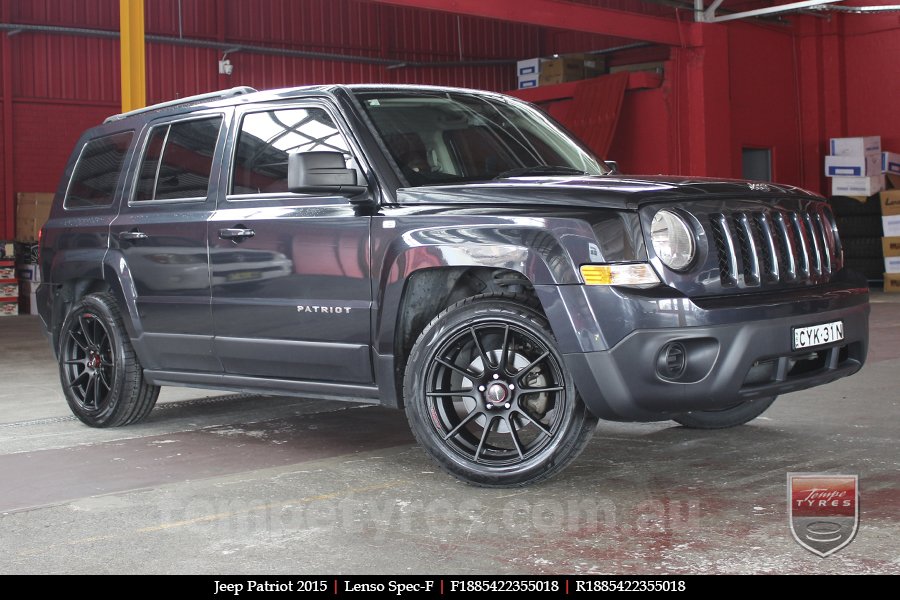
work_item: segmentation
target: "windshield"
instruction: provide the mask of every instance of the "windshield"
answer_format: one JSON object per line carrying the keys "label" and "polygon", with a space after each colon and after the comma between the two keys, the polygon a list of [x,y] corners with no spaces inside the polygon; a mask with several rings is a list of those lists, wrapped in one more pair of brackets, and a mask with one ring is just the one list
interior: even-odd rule
{"label": "windshield", "polygon": [[489,96],[451,92],[367,92],[355,93],[404,180],[404,185],[417,186],[486,181],[505,177],[539,175],[600,175],[608,172],[607,168],[543,113],[524,103]]}

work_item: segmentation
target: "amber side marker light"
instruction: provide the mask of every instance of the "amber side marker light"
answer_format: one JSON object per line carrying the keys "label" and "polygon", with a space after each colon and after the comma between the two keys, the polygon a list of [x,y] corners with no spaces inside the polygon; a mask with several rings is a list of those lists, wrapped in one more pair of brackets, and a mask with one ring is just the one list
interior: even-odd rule
{"label": "amber side marker light", "polygon": [[585,285],[628,286],[650,287],[659,284],[660,280],[650,265],[646,263],[628,263],[630,264],[583,265],[579,268]]}

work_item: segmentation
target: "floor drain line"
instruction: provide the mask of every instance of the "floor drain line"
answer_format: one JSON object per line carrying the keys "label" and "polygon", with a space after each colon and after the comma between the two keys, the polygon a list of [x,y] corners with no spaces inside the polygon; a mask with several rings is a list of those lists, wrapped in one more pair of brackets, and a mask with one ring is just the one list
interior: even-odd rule
{"label": "floor drain line", "polygon": [[57,417],[16,422],[10,423],[0,424],[0,428],[13,428],[40,425],[51,424],[75,421],[77,417],[71,416],[65,416],[61,417]]}

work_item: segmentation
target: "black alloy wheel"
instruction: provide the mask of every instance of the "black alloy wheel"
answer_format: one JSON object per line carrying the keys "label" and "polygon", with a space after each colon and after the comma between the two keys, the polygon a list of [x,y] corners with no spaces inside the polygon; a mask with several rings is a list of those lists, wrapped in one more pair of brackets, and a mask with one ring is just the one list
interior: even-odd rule
{"label": "black alloy wheel", "polygon": [[60,358],[63,375],[63,385],[67,388],[80,408],[87,412],[101,412],[107,408],[111,397],[111,390],[114,372],[114,358],[111,345],[111,337],[106,325],[95,313],[86,310],[80,312],[66,332],[66,336],[61,342],[62,353]]}
{"label": "black alloy wheel", "polygon": [[108,293],[89,294],[72,306],[61,326],[58,342],[59,372],[64,394],[71,410],[82,422],[93,427],[111,427],[131,424],[146,418],[154,406],[159,395],[159,387],[145,382],[142,368],[123,325],[122,317],[115,299]]}
{"label": "black alloy wheel", "polygon": [[528,484],[552,476],[574,459],[589,439],[596,421],[586,410],[576,392],[544,318],[531,308],[504,296],[480,296],[458,303],[437,317],[425,330],[411,353],[407,374],[407,409],[412,427],[419,440],[444,469],[470,483],[486,486],[503,487]]}

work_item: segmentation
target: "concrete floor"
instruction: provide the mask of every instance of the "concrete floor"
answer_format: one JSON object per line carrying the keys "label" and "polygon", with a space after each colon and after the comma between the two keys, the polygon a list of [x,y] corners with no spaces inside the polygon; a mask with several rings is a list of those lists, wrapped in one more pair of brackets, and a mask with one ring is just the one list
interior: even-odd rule
{"label": "concrete floor", "polygon": [[[388,409],[300,399],[209,393],[186,389],[164,388],[159,406],[144,424],[113,430],[89,429],[70,417],[60,390],[54,362],[34,317],[0,318],[0,573],[424,573],[445,574],[536,573],[900,573],[900,302],[900,296],[875,295],[870,361],[860,374],[825,387],[785,396],[753,424],[728,431],[700,432],[666,424],[602,424],[582,457],[560,476],[545,484],[517,491],[482,490],[459,484],[440,472],[413,442],[402,414]],[[854,542],[835,555],[821,560],[793,541],[787,525],[785,479],[789,471],[826,471],[859,474],[861,494],[860,528]]]}

